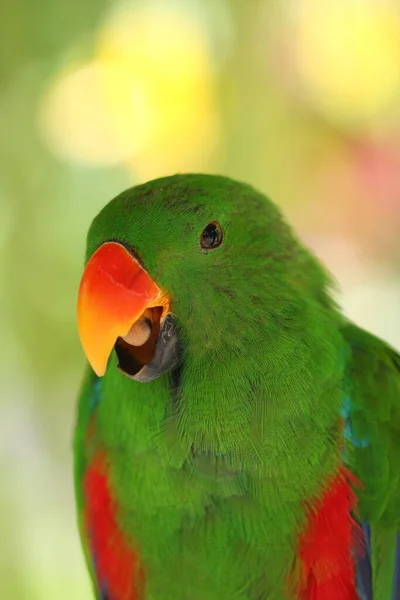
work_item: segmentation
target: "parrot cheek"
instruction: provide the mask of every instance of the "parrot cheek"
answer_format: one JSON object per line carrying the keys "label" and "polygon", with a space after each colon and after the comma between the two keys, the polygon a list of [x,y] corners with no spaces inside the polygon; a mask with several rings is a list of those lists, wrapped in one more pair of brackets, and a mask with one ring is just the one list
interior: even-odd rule
{"label": "parrot cheek", "polygon": [[131,345],[121,338],[118,339],[115,345],[115,349],[119,362],[118,367],[120,371],[135,381],[144,382],[149,382],[174,369],[179,365],[181,358],[181,348],[174,322],[174,317],[169,313],[160,324],[159,316],[153,312],[152,326],[150,337],[143,345],[139,347]]}

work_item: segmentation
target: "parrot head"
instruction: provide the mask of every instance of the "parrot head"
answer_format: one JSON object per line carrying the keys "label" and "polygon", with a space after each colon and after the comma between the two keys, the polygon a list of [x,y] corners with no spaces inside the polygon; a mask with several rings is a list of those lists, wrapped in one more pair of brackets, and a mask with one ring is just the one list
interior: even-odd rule
{"label": "parrot head", "polygon": [[304,299],[324,296],[325,275],[310,254],[303,250],[282,218],[276,206],[249,186],[224,177],[208,175],[177,175],[152,181],[125,191],[109,203],[94,220],[88,233],[86,265],[80,287],[78,301],[78,326],[82,344],[89,362],[98,376],[104,375],[110,355],[115,348],[121,372],[138,381],[150,381],[175,368],[187,356],[207,356],[209,363],[216,360],[234,361],[236,357],[245,355],[248,366],[255,365],[261,349],[275,346],[286,326],[295,323],[300,328]]}
{"label": "parrot head", "polygon": [[[117,437],[108,443],[120,445],[120,427],[112,428],[115,401],[140,415],[145,411],[142,400],[153,398],[149,411],[158,406],[153,427],[162,427],[156,444],[164,444],[169,460],[186,460],[190,455],[200,470],[236,473],[246,465],[265,479],[265,468],[275,479],[289,479],[293,493],[314,480],[315,471],[336,456],[331,443],[338,435],[338,416],[341,399],[341,337],[337,322],[341,317],[329,295],[329,278],[321,265],[297,239],[274,204],[251,187],[220,175],[182,174],[155,180],[125,191],[107,204],[94,220],[88,232],[86,262],[78,297],[78,326],[84,351],[94,371],[104,379],[98,418],[103,414],[107,431]],[[138,416],[121,425],[129,438],[144,431],[132,432],[142,421]],[[144,383],[147,389],[133,388],[128,378]]]}

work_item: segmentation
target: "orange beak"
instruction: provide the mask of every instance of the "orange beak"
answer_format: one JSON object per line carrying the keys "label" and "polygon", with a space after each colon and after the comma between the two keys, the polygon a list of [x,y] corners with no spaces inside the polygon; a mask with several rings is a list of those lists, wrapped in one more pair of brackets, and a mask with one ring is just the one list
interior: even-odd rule
{"label": "orange beak", "polygon": [[162,293],[160,289],[124,246],[116,242],[109,242],[101,245],[88,262],[81,281],[78,298],[78,329],[82,345],[87,358],[93,369],[98,376],[103,376],[106,370],[108,359],[118,337],[126,336],[131,327],[141,316],[145,310],[151,306],[155,306]]}

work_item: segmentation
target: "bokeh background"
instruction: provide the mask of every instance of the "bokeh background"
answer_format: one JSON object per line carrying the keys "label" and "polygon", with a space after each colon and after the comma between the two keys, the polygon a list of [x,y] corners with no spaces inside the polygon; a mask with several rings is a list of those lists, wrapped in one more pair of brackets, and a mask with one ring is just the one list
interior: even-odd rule
{"label": "bokeh background", "polygon": [[124,188],[157,176],[188,170],[218,172],[250,182],[276,201],[304,240],[333,272],[341,288],[341,303],[347,315],[400,348],[400,2],[392,0],[114,0],[20,0],[3,4],[0,25],[0,251],[1,394],[0,597],[9,600],[83,600],[91,596],[75,524],[71,469],[71,443],[76,396],[84,360],[76,331],[75,306],[87,228],[100,207]]}

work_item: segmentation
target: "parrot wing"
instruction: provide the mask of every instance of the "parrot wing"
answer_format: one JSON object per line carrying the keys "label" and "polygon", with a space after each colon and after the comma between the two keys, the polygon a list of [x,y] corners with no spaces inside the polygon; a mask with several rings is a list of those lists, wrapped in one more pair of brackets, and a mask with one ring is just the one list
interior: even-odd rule
{"label": "parrot wing", "polygon": [[359,514],[364,531],[367,553],[357,566],[358,587],[361,600],[400,600],[400,393],[400,355],[383,341],[352,324],[347,324],[342,331],[350,351],[347,375],[346,398],[344,408],[347,464],[362,484],[358,491],[359,505]]}
{"label": "parrot wing", "polygon": [[142,597],[143,575],[139,565],[139,558],[122,531],[117,519],[117,506],[108,475],[108,465],[107,456],[96,436],[96,406],[100,400],[102,380],[88,367],[83,380],[78,406],[77,423],[74,441],[75,488],[79,526],[83,549],[93,585],[95,596],[99,600],[138,600]]}
{"label": "parrot wing", "polygon": [[77,422],[74,439],[74,471],[75,493],[77,509],[77,516],[83,551],[95,591],[96,595],[98,586],[96,579],[91,551],[84,521],[84,511],[85,501],[83,487],[83,481],[85,472],[88,466],[88,458],[85,449],[88,432],[93,409],[97,402],[97,397],[99,393],[99,379],[91,369],[87,367],[81,387],[78,405]]}

